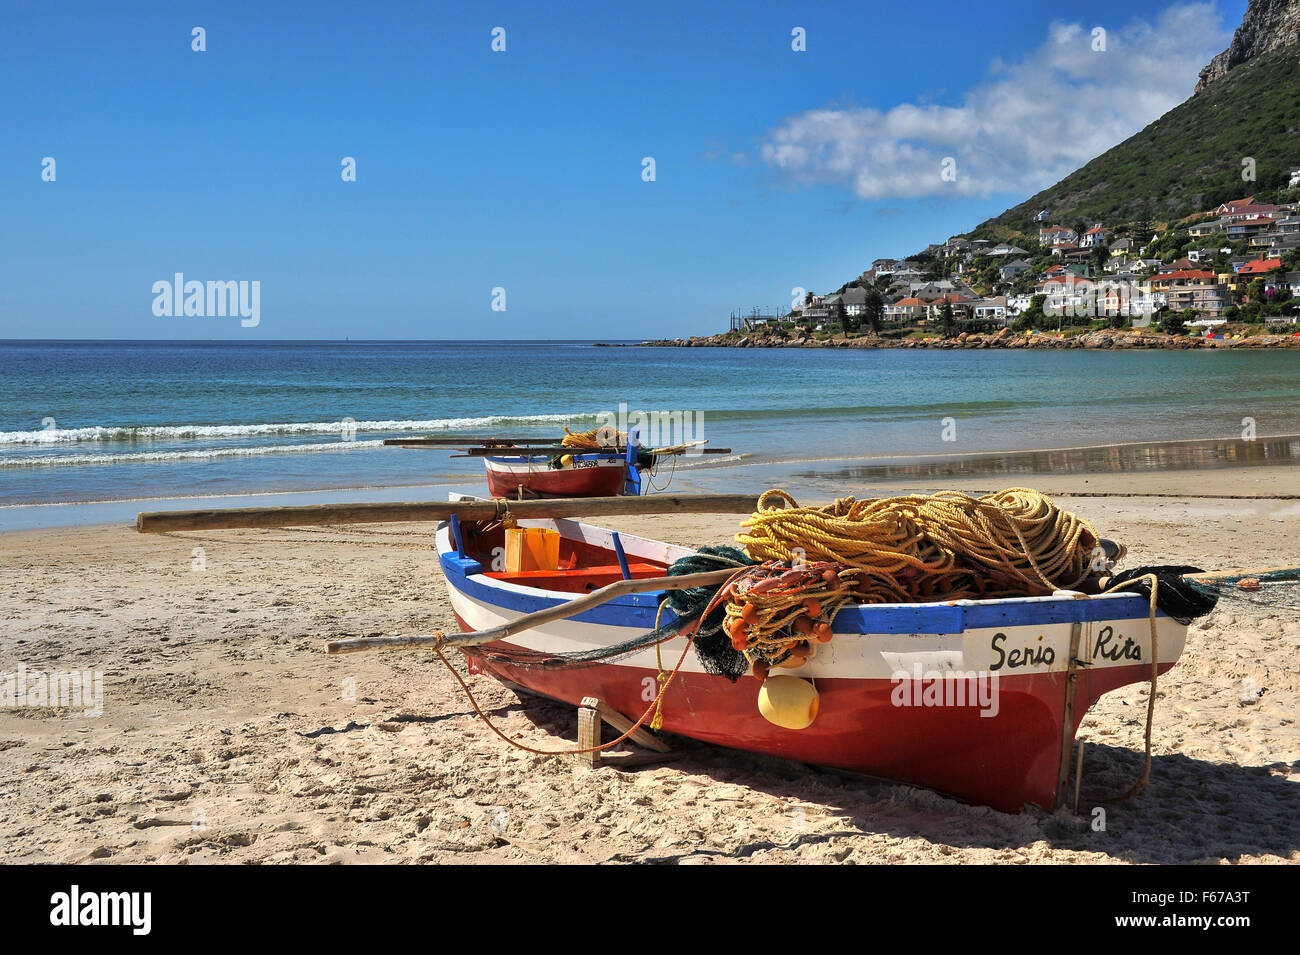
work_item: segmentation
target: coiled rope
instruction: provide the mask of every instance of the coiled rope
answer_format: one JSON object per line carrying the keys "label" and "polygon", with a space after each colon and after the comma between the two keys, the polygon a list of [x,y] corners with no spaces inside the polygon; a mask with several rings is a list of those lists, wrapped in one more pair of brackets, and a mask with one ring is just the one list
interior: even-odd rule
{"label": "coiled rope", "polygon": [[610,425],[606,425],[583,432],[572,432],[568,427],[564,427],[565,435],[561,440],[562,447],[578,449],[598,449],[623,448],[627,446],[628,436],[627,432],[618,430]]}
{"label": "coiled rope", "polygon": [[954,491],[859,501],[849,496],[822,507],[800,507],[785,490],[769,490],[760,497],[756,513],[743,524],[735,539],[758,561],[781,560],[797,565],[810,561],[830,561],[861,571],[866,578],[856,589],[862,602],[899,602],[936,597],[947,599],[1039,595],[1076,586],[1088,576],[1098,536],[1088,523],[1054,505],[1045,495],[1029,489],[1015,488],[976,498]]}

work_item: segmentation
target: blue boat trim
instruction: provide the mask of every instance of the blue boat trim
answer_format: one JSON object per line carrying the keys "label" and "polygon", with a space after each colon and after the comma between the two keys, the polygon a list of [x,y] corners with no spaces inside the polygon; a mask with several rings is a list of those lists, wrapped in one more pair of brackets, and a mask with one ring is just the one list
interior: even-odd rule
{"label": "blue boat trim", "polygon": [[451,532],[455,543],[457,554],[460,558],[466,558],[467,556],[463,545],[463,541],[460,523],[458,514],[452,513],[450,521]]}
{"label": "blue boat trim", "polygon": [[[492,456],[485,456],[485,460],[505,464],[518,464],[522,463],[545,464],[558,455],[526,455]],[[575,461],[613,460],[623,460],[623,454],[619,452],[593,452],[595,453],[577,454],[572,455]]]}
{"label": "blue boat trim", "polygon": [[612,541],[615,553],[623,579],[631,579],[631,573],[628,561],[619,535],[616,531],[611,533]]}
{"label": "blue boat trim", "polygon": [[[969,629],[988,629],[1108,620],[1145,620],[1149,613],[1148,598],[1137,595],[1100,600],[1061,599],[1006,603],[907,605],[863,605],[844,608],[836,616],[833,628],[835,633],[912,634],[957,635]],[[480,562],[460,558],[453,552],[440,554],[442,567],[450,586],[472,598],[503,609],[527,613],[556,606],[572,599],[520,593],[474,578],[483,571]],[[578,621],[651,630],[663,590],[624,596],[570,618]],[[671,611],[665,610],[661,624],[675,619]]]}

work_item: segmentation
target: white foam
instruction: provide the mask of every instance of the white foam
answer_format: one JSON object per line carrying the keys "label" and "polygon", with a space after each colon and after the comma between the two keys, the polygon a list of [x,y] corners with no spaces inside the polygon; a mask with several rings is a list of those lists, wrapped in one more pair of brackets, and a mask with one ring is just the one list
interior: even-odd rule
{"label": "white foam", "polygon": [[130,453],[28,455],[17,457],[0,457],[0,470],[31,467],[54,467],[133,463],[153,463],[228,457],[241,457],[291,453],[349,451],[383,446],[381,439],[362,441],[331,441],[308,444],[235,447],[173,451],[146,451]]}
{"label": "white foam", "polygon": [[[343,434],[345,421],[330,422],[301,422],[234,425],[175,425],[99,426],[65,429],[54,428],[29,431],[0,431],[0,445],[45,444],[153,440],[198,440],[286,434]],[[491,427],[508,424],[559,423],[598,418],[596,414],[546,414],[522,416],[509,415],[418,420],[358,421],[346,423],[346,427],[356,432],[391,431],[428,431]]]}

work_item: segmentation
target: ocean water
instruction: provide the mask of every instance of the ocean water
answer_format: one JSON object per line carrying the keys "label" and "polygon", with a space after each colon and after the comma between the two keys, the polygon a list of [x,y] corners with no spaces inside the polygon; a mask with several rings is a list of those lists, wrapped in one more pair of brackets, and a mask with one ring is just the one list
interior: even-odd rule
{"label": "ocean water", "polygon": [[749,488],[776,483],[787,475],[852,473],[850,465],[918,457],[1238,436],[1251,425],[1259,436],[1300,433],[1300,351],[827,351],[598,347],[590,342],[332,342],[224,343],[0,341],[0,506],[422,485],[484,491],[481,462],[437,450],[384,448],[382,438],[426,433],[558,437],[564,427],[588,429],[620,411],[674,413],[649,419],[662,443],[699,437],[734,454],[683,458],[654,477],[676,490]]}

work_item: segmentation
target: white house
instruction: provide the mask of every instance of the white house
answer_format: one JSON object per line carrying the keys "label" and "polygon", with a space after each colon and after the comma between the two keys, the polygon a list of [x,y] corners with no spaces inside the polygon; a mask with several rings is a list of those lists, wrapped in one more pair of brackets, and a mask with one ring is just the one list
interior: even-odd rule
{"label": "white house", "polygon": [[866,313],[866,301],[868,294],[867,290],[861,287],[853,287],[846,290],[840,297],[844,313],[848,316],[858,316]]}
{"label": "white house", "polygon": [[1045,226],[1039,229],[1040,243],[1054,247],[1067,244],[1075,244],[1078,240],[1078,235],[1074,230],[1061,226]]}
{"label": "white house", "polygon": [[1017,295],[1006,298],[1006,311],[1008,315],[1013,317],[1019,315],[1028,309],[1032,303],[1032,295]]}
{"label": "white house", "polygon": [[1079,244],[1085,248],[1091,248],[1106,244],[1112,232],[1098,224],[1084,233],[1079,239]]}
{"label": "white house", "polygon": [[979,300],[973,303],[973,317],[977,319],[989,319],[998,321],[1005,325],[1008,315],[1008,301],[1005,295],[991,298]]}

